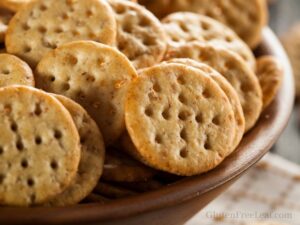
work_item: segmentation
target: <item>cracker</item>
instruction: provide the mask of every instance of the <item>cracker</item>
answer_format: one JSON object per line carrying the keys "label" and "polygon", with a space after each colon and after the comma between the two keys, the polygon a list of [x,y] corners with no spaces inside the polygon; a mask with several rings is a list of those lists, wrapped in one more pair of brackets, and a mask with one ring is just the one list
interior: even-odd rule
{"label": "cracker", "polygon": [[168,43],[170,48],[177,47],[182,44],[193,41],[197,41],[205,43],[209,43],[213,45],[218,45],[235,52],[241,56],[249,65],[250,67],[254,69],[256,64],[255,58],[252,52],[248,46],[228,27],[217,21],[206,16],[200,15],[194,13],[186,12],[180,12],[171,14],[162,20],[164,28],[167,34],[168,38]]}
{"label": "cracker", "polygon": [[239,0],[230,1],[218,0],[151,0],[138,0],[142,4],[149,8],[148,9],[161,18],[171,13],[181,11],[188,11],[206,15],[215,19],[232,28],[250,47],[255,48],[259,44],[263,27],[267,24],[268,14],[266,2],[265,0],[253,0],[251,1]]}
{"label": "cracker", "polygon": [[0,142],[0,204],[14,206],[26,206],[40,204],[45,202],[65,190],[72,181],[76,174],[80,157],[80,145],[78,132],[69,113],[58,100],[44,92],[39,90],[24,86],[12,86],[0,88],[0,125],[1,129]]}
{"label": "cracker", "polygon": [[7,27],[9,22],[13,16],[14,14],[10,11],[0,8],[0,43],[3,43],[4,41],[6,32],[8,27]]}
{"label": "cracker", "polygon": [[257,59],[257,71],[256,73],[260,83],[262,89],[263,97],[263,107],[264,109],[268,107],[274,99],[281,85],[283,78],[283,69],[282,65],[278,59],[272,56],[263,56]]}
{"label": "cracker", "polygon": [[239,144],[242,139],[243,135],[245,131],[245,120],[241,103],[240,102],[239,97],[236,92],[234,88],[232,86],[222,75],[212,68],[206,64],[200,63],[194,60],[188,59],[173,59],[167,62],[170,63],[178,63],[193,67],[201,70],[204,72],[208,73],[209,76],[214,79],[214,81],[218,83],[218,84],[227,96],[230,102],[234,112],[235,120],[235,136],[233,142],[233,150],[237,149],[236,148]]}
{"label": "cracker", "polygon": [[103,139],[101,134],[96,124],[88,114],[81,106],[70,99],[63,96],[55,95],[55,96],[66,108],[70,113],[73,119],[79,133],[81,145],[81,157],[77,174],[72,184],[63,192],[47,203],[48,206],[64,206],[73,205],[78,203],[82,200],[89,194],[90,194],[97,184],[99,180],[103,170],[105,149]]}
{"label": "cracker", "polygon": [[300,40],[300,23],[299,23],[295,25],[282,37],[282,42],[289,57],[293,69],[294,79],[295,77],[296,95],[298,97],[300,97],[300,56],[299,52]]}
{"label": "cracker", "polygon": [[106,154],[103,174],[102,179],[106,181],[119,182],[140,182],[145,181],[152,178],[155,174],[155,170],[152,169],[135,160],[123,153],[117,150],[110,149]]}
{"label": "cracker", "polygon": [[0,7],[2,7],[9,10],[13,12],[17,12],[19,10],[27,4],[32,1],[34,0],[1,0],[0,3]]}
{"label": "cracker", "polygon": [[188,58],[193,59],[197,61],[202,62],[207,64],[216,70],[227,79],[239,95],[240,101],[242,105],[246,124],[245,127],[245,131],[250,130],[255,124],[259,117],[262,110],[262,92],[259,83],[258,79],[254,73],[249,67],[239,56],[234,53],[223,48],[207,44],[192,42],[181,46],[168,52],[165,59],[180,58]]}
{"label": "cracker", "polygon": [[180,64],[161,64],[141,71],[140,76],[131,84],[127,95],[126,102],[125,119],[128,132],[136,148],[132,150],[132,155],[151,167],[174,174],[188,176],[199,174],[211,170],[221,163],[226,156],[232,151],[232,144],[234,136],[234,114],[230,103],[227,97],[215,81],[200,70]]}
{"label": "cracker", "polygon": [[118,51],[111,47],[98,43],[90,41],[78,41],[63,45],[45,56],[41,60],[37,67],[35,76],[37,87],[53,93],[64,95],[76,101],[84,107],[99,126],[105,141],[107,145],[111,144],[118,139],[125,129],[124,112],[124,99],[128,86],[133,78],[137,76],[136,71],[126,57]]}
{"label": "cracker", "polygon": [[117,45],[118,49],[122,52],[132,61],[135,68],[142,68],[151,66],[158,63],[162,60],[165,53],[167,47],[166,40],[166,35],[160,22],[155,16],[143,7],[137,4],[128,1],[120,0],[110,0],[109,2],[113,9],[114,9],[117,21],[117,25],[118,29],[117,34]]}
{"label": "cracker", "polygon": [[73,0],[62,0],[58,1],[46,0],[37,0],[28,4],[17,13],[11,21],[6,36],[6,47],[8,52],[18,56],[30,64],[31,67],[35,67],[41,58],[50,51],[65,43],[78,40],[91,40],[110,45],[115,44],[116,34],[116,21],[112,9],[105,0],[87,0],[83,1]]}
{"label": "cracker", "polygon": [[119,185],[104,182],[100,182],[93,191],[97,194],[99,194],[107,198],[117,199],[131,196],[136,195],[137,193],[131,190],[127,189],[123,187],[117,186]]}
{"label": "cracker", "polygon": [[21,85],[34,86],[34,76],[30,67],[24,62],[15,56],[8,54],[0,54],[0,87],[2,87],[17,84]]}

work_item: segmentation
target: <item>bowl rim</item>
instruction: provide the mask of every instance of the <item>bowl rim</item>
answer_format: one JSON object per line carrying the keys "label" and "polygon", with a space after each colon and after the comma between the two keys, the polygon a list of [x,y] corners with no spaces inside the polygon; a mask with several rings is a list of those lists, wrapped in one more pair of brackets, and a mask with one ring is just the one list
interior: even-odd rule
{"label": "bowl rim", "polygon": [[285,74],[282,87],[276,99],[267,110],[265,110],[256,126],[249,132],[245,136],[237,150],[215,169],[207,173],[197,176],[185,178],[178,182],[161,188],[157,190],[134,196],[122,199],[116,200],[104,205],[95,203],[59,208],[44,208],[40,207],[32,208],[0,208],[0,224],[29,224],[33,222],[47,224],[74,224],[74,221],[79,224],[84,224],[129,217],[138,214],[156,210],[187,201],[197,196],[202,195],[236,178],[252,166],[266,154],[280,136],[287,124],[293,108],[294,102],[294,84],[291,66],[284,50],[274,33],[267,27],[263,31],[263,40],[261,46],[255,51],[259,55],[273,55],[280,59],[284,67]]}

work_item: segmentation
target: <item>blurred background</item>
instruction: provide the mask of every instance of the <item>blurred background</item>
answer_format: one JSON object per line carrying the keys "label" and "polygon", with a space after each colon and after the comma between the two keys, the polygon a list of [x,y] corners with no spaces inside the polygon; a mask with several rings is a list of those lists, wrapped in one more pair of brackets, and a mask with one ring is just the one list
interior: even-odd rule
{"label": "blurred background", "polygon": [[[300,26],[300,0],[270,0],[270,6],[269,4],[270,12],[270,26],[283,41],[285,45],[289,45],[296,50],[299,49],[298,55],[294,55],[290,53],[290,58],[295,64],[299,64],[298,68],[294,65],[294,73],[298,76],[300,68],[300,28],[297,32],[295,28]],[[276,145],[273,149],[273,153],[277,153],[291,161],[295,162],[300,164],[300,106],[299,101],[295,105],[295,109],[292,117],[289,123],[288,127],[281,137]]]}

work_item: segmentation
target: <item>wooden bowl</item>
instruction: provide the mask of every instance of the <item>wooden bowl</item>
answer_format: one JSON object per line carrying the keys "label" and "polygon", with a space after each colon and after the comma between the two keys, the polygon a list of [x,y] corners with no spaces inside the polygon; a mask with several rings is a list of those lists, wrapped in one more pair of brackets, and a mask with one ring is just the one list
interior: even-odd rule
{"label": "wooden bowl", "polygon": [[186,178],[176,183],[151,192],[114,201],[105,205],[97,204],[85,204],[62,208],[6,208],[4,207],[0,209],[0,224],[6,225],[13,224],[73,224],[77,224],[122,225],[126,224],[141,225],[155,225],[159,224],[168,225],[182,224],[188,220],[224,191],[252,166],[264,156],[276,141],[286,126],[292,110],[294,102],[294,83],[292,73],[289,62],[285,53],[277,39],[270,29],[266,28],[263,33],[263,42],[256,51],[256,55],[263,55],[270,54],[278,57],[284,66],[285,72],[284,80],[281,90],[273,104],[263,113],[255,128],[248,133],[244,138],[238,149],[217,168],[205,174],[189,178]]}

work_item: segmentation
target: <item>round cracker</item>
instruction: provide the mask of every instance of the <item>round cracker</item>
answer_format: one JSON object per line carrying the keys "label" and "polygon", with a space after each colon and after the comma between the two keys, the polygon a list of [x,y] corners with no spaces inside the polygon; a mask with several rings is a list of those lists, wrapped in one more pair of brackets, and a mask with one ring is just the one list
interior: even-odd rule
{"label": "round cracker", "polygon": [[254,70],[256,63],[254,55],[248,46],[228,27],[217,21],[206,16],[200,15],[194,13],[186,12],[179,12],[171,14],[162,20],[164,28],[167,34],[169,47],[177,47],[182,44],[192,41],[197,41],[205,43],[209,43],[213,45],[217,45],[233,51],[240,55],[249,65]]}
{"label": "round cracker", "polygon": [[110,0],[109,2],[114,10],[116,15],[118,31],[117,32],[117,45],[118,49],[126,55],[137,69],[151,66],[158,63],[162,60],[164,55],[167,48],[166,39],[166,35],[161,24],[159,20],[147,10],[143,7],[137,4],[128,1],[120,0]]}
{"label": "round cracker", "polygon": [[107,153],[105,159],[104,169],[102,179],[106,181],[119,182],[140,182],[148,180],[152,178],[155,174],[155,170],[148,167],[121,152],[116,150],[110,149]]}
{"label": "round cracker", "polygon": [[105,149],[103,139],[101,134],[97,125],[84,109],[81,106],[70,99],[60,95],[54,95],[66,108],[70,113],[76,126],[79,133],[81,145],[81,158],[79,164],[77,175],[72,183],[65,191],[49,201],[46,205],[51,206],[64,206],[73,205],[78,203],[91,193],[97,184],[99,180],[103,170]]}
{"label": "round cracker", "polygon": [[0,3],[0,7],[2,7],[11,11],[16,12],[26,5],[27,4],[32,1],[34,0],[1,0]]}
{"label": "round cracker", "polygon": [[166,59],[179,58],[188,58],[193,59],[197,61],[202,62],[207,64],[216,70],[225,77],[237,92],[241,102],[243,109],[246,124],[245,129],[246,132],[252,128],[255,124],[259,117],[262,110],[262,91],[258,79],[254,73],[244,61],[236,54],[230,51],[220,47],[214,46],[207,44],[195,42],[191,42],[183,45],[175,49],[170,50],[166,55]]}
{"label": "round cracker", "polygon": [[281,85],[283,78],[283,68],[279,60],[276,58],[272,56],[263,56],[257,59],[257,71],[256,73],[260,83],[262,89],[263,95],[263,109],[267,108],[271,103],[274,99]]}
{"label": "round cracker", "polygon": [[67,96],[82,105],[96,122],[100,128],[106,144],[111,144],[118,139],[125,129],[124,112],[124,100],[127,89],[132,79],[137,76],[136,72],[132,65],[126,57],[114,48],[99,43],[88,41],[78,41],[63,45],[43,57],[37,67],[35,75],[37,86],[38,87],[50,92]]}
{"label": "round cracker", "polygon": [[0,143],[0,204],[15,206],[26,206],[44,203],[51,198],[65,190],[72,181],[76,174],[80,157],[80,143],[78,132],[69,113],[58,100],[44,92],[39,90],[24,86],[12,86],[0,88],[0,124],[1,128]]}
{"label": "round cracker", "polygon": [[0,54],[0,87],[2,87],[17,84],[21,85],[34,86],[34,76],[31,69],[26,63],[15,56],[8,54]]}
{"label": "round cracker", "polygon": [[62,0],[58,1],[46,0],[37,0],[28,4],[24,7],[14,16],[9,25],[6,36],[6,47],[8,52],[18,56],[27,62],[31,67],[35,67],[41,58],[48,52],[65,43],[78,40],[91,40],[110,45],[115,44],[116,34],[116,23],[113,11],[106,1],[102,0],[87,0],[83,1],[73,0]]}
{"label": "round cracker", "polygon": [[153,0],[139,0],[140,3],[146,6],[146,7],[160,18],[161,18],[171,13],[182,11],[194,12],[199,14],[206,15],[215,19],[232,28],[251,48],[255,48],[259,44],[263,27],[267,24],[268,14],[266,0],[253,0],[249,1],[241,0],[228,1],[220,0]]}
{"label": "round cracker", "polygon": [[141,71],[140,76],[131,84],[127,95],[125,116],[127,129],[130,136],[136,148],[132,154],[146,164],[154,168],[174,174],[188,176],[199,174],[211,170],[221,163],[226,156],[232,151],[232,143],[234,136],[234,114],[230,103],[227,97],[215,81],[202,71],[180,64],[162,64]]}
{"label": "round cracker", "polygon": [[170,63],[178,63],[193,67],[201,70],[209,75],[218,84],[227,96],[232,106],[235,118],[235,136],[233,142],[233,150],[237,149],[236,148],[239,144],[242,139],[243,135],[245,131],[245,120],[241,103],[240,102],[239,97],[236,92],[234,88],[232,86],[222,75],[212,68],[206,64],[197,62],[197,61],[190,59],[182,59],[178,58],[180,59],[173,59],[167,62]]}

